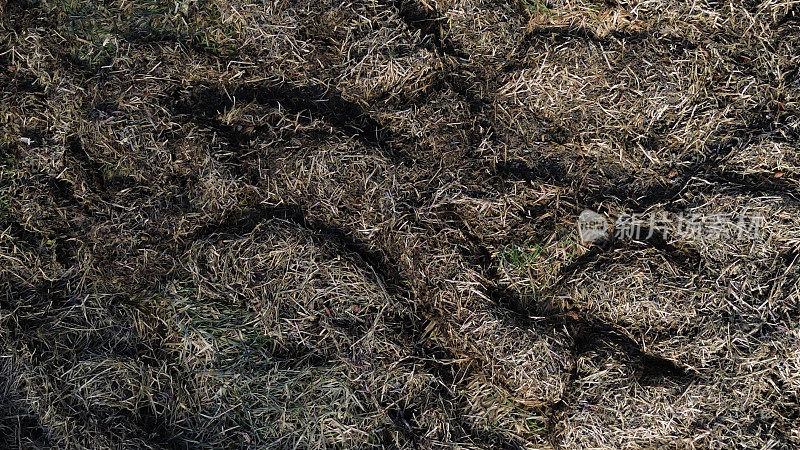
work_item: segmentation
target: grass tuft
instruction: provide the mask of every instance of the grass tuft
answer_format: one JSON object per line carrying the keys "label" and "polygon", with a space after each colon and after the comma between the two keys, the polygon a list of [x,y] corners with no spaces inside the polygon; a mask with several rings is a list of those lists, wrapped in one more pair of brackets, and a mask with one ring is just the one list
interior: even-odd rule
{"label": "grass tuft", "polygon": [[[800,163],[799,23],[794,2],[598,2],[593,0],[508,2],[407,0],[334,2],[155,0],[0,1],[0,412],[0,448],[603,448],[702,447],[800,448],[800,335]],[[585,208],[612,220],[623,214],[735,216],[745,211],[765,218],[761,237],[751,240],[709,239],[705,236],[610,240],[597,247],[578,242],[576,220]]]}

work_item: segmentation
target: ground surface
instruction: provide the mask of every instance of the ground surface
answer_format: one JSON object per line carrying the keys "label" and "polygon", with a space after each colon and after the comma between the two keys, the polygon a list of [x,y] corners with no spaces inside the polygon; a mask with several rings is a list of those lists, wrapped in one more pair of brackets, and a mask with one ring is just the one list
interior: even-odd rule
{"label": "ground surface", "polygon": [[[800,181],[800,1],[536,1],[532,0],[176,1],[4,0],[0,4],[0,436],[9,447],[112,448],[276,447],[281,448],[551,448],[788,448],[800,445],[800,313],[799,305]],[[619,239],[591,248],[580,243],[575,223],[586,207],[612,220],[625,212],[732,214],[746,211],[766,218],[761,239]]]}

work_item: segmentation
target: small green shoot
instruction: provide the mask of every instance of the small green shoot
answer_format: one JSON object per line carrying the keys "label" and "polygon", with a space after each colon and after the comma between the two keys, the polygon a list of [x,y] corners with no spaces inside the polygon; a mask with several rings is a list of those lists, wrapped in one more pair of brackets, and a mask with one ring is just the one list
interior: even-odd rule
{"label": "small green shoot", "polygon": [[520,0],[529,10],[536,14],[543,13],[547,14],[548,16],[552,15],[552,11],[544,2],[537,0]]}
{"label": "small green shoot", "polygon": [[532,265],[541,255],[543,248],[540,243],[534,243],[532,238],[528,238],[522,245],[515,245],[509,246],[500,252],[499,257],[501,265],[509,266],[518,269],[525,269]]}

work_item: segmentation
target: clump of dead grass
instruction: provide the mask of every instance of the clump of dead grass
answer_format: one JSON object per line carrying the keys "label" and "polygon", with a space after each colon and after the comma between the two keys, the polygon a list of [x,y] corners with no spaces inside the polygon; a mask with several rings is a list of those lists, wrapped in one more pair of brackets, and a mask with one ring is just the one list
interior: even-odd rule
{"label": "clump of dead grass", "polygon": [[[798,444],[797,289],[797,6],[792,2],[526,2],[488,1],[312,2],[90,2],[72,0],[3,2],[0,35],[0,308],[1,434],[9,446],[66,447],[465,447],[790,447]],[[573,223],[583,208],[595,209],[612,220],[624,212],[730,214],[746,211],[766,218],[759,240],[616,240],[588,249],[579,240]]]}

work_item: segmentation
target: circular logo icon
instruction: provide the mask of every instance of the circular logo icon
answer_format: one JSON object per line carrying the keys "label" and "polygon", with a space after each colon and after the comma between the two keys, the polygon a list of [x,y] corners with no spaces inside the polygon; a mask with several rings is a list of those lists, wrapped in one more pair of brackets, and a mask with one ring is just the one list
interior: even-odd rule
{"label": "circular logo icon", "polygon": [[584,243],[596,243],[604,241],[608,238],[608,232],[609,224],[605,217],[594,211],[586,209],[580,213],[578,220],[578,229],[580,237]]}

